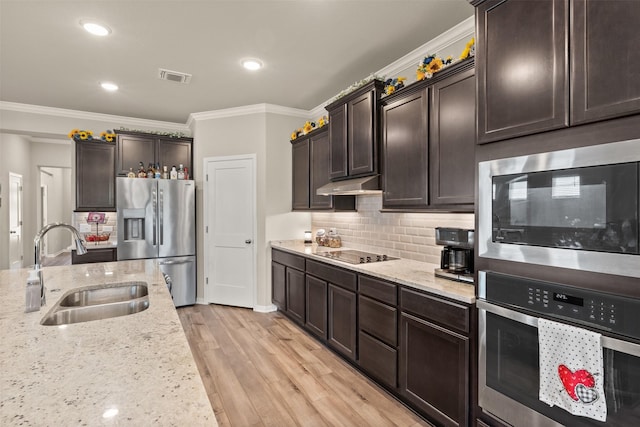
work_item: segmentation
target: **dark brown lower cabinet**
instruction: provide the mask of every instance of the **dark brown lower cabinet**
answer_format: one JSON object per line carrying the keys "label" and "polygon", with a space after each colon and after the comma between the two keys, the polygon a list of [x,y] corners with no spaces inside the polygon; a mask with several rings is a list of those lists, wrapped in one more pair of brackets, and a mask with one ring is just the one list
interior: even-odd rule
{"label": "dark brown lower cabinet", "polygon": [[272,265],[272,301],[277,307],[280,311],[286,311],[286,266],[273,262]]}
{"label": "dark brown lower cabinet", "polygon": [[403,312],[400,317],[399,381],[401,394],[413,407],[438,423],[447,426],[467,426],[469,419],[469,375],[470,347],[468,338],[427,321]]}
{"label": "dark brown lower cabinet", "polygon": [[306,277],[306,313],[305,328],[320,338],[326,339],[327,333],[327,282],[308,275]]}
{"label": "dark brown lower cabinet", "polygon": [[357,336],[356,325],[356,303],[357,305],[356,293],[339,287],[329,283],[328,288],[328,344],[337,351],[341,353],[348,358],[355,361],[357,356],[356,349],[356,340]]}
{"label": "dark brown lower cabinet", "polygon": [[305,273],[301,271],[287,267],[286,270],[286,310],[292,319],[304,324],[305,318]]}
{"label": "dark brown lower cabinet", "polygon": [[393,389],[397,389],[397,349],[387,345],[381,341],[360,330],[359,333],[359,364],[362,369],[375,378],[383,384]]}
{"label": "dark brown lower cabinet", "polygon": [[72,264],[98,263],[99,262],[112,262],[117,261],[117,248],[101,248],[99,249],[92,249],[88,250],[86,254],[82,255],[77,255],[76,250],[72,250],[71,254],[71,258]]}

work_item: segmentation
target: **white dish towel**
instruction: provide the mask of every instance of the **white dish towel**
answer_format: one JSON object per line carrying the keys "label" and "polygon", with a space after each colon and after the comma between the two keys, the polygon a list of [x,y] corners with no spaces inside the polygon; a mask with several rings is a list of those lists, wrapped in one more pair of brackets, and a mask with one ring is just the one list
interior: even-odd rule
{"label": "white dish towel", "polygon": [[551,406],[556,405],[575,415],[587,417],[601,421],[606,421],[607,411],[604,390],[603,350],[601,344],[601,335],[584,329],[540,318],[538,322],[539,344],[540,382],[539,399]]}

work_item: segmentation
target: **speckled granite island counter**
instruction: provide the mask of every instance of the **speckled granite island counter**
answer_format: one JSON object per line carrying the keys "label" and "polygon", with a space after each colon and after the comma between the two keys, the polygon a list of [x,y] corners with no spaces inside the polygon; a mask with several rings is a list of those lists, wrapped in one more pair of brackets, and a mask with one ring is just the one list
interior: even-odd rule
{"label": "speckled granite island counter", "polygon": [[436,265],[407,259],[399,259],[382,262],[359,264],[351,264],[312,254],[317,251],[324,251],[345,250],[350,248],[331,249],[313,244],[305,244],[301,241],[293,240],[289,241],[271,241],[271,247],[299,255],[305,256],[312,259],[401,284],[469,304],[475,304],[475,290],[473,285],[435,277],[434,272]]}
{"label": "speckled granite island counter", "polygon": [[[0,300],[3,306],[0,312],[0,426],[96,426],[101,425],[216,426],[217,423],[171,298],[155,260],[138,260],[43,268],[47,303],[39,312],[25,313],[25,289],[28,270],[0,270]],[[61,326],[42,326],[39,321],[53,308],[57,301],[75,288],[86,286],[130,281],[147,282],[149,292],[149,308],[136,314]]]}

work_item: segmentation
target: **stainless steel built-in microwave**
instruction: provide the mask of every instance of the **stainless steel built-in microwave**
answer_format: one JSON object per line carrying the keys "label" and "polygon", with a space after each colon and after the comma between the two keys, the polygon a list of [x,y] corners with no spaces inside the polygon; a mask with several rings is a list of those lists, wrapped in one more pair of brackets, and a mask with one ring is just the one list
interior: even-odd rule
{"label": "stainless steel built-in microwave", "polygon": [[479,168],[478,228],[476,235],[478,242],[478,255],[482,257],[598,272],[640,278],[639,216],[640,204],[640,139],[481,162]]}

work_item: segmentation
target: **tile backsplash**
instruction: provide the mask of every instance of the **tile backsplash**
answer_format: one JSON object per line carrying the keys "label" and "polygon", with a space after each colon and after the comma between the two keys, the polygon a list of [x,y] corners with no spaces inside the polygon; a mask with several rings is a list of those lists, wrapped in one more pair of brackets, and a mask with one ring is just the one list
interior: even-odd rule
{"label": "tile backsplash", "polygon": [[436,264],[440,264],[440,253],[442,246],[435,245],[435,228],[441,226],[474,229],[474,214],[442,213],[401,213],[379,212],[382,207],[382,195],[377,195],[357,196],[356,202],[357,212],[312,212],[312,230],[315,236],[316,231],[321,228],[326,230],[335,227],[342,240],[342,245],[354,249],[383,253],[393,256]]}

